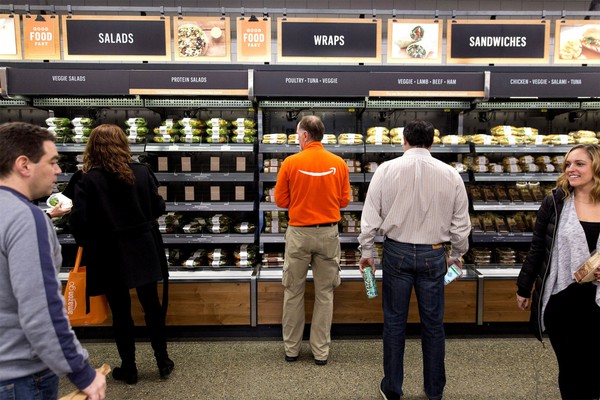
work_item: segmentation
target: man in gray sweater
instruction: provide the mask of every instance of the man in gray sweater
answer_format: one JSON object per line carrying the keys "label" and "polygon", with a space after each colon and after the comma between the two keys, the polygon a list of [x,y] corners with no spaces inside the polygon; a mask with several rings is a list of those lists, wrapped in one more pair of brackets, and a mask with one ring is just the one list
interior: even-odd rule
{"label": "man in gray sweater", "polygon": [[57,176],[61,171],[57,163],[58,155],[53,136],[45,129],[25,123],[16,122],[0,125],[0,202],[2,209],[0,216],[0,394],[19,399],[57,399],[59,376],[65,375],[92,400],[105,399],[106,378],[91,367],[87,361],[88,353],[79,343],[67,319],[58,270],[62,261],[61,248],[50,220],[31,200],[50,195]]}

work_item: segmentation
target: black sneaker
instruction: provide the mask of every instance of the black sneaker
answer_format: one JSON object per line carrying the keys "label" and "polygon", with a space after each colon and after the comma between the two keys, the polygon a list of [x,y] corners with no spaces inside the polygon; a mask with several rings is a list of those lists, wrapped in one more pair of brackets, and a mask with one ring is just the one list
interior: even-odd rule
{"label": "black sneaker", "polygon": [[381,380],[379,390],[384,400],[399,400],[401,397],[397,393],[389,391],[385,391],[383,388],[383,378],[382,381]]}
{"label": "black sneaker", "polygon": [[298,356],[291,356],[285,355],[285,361],[288,362],[294,362],[298,360]]}
{"label": "black sneaker", "polygon": [[324,360],[314,359],[315,364],[319,366],[322,366],[327,365],[328,360],[326,359]]}

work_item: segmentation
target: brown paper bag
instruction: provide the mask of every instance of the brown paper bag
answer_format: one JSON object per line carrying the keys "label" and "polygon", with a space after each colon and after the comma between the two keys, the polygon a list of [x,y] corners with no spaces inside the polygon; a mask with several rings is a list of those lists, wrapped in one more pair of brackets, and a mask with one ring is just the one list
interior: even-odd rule
{"label": "brown paper bag", "polygon": [[[87,397],[88,398],[86,394],[80,390],[76,390],[60,398],[59,400],[87,400]],[[96,369],[99,372],[106,376],[110,373],[111,369],[109,365],[107,364],[103,364],[100,368]]]}

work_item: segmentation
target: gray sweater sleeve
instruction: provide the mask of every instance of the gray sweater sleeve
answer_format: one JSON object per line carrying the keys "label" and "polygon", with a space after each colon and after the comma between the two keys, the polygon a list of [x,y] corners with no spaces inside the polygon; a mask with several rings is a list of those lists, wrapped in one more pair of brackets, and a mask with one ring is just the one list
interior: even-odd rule
{"label": "gray sweater sleeve", "polygon": [[8,355],[24,364],[23,372],[27,373],[33,363],[41,362],[59,376],[67,374],[70,380],[80,389],[88,386],[95,378],[95,371],[87,362],[88,354],[81,346],[70,326],[66,315],[61,283],[58,278],[58,267],[61,262],[60,246],[50,221],[39,208],[24,202],[11,203],[13,209],[2,233],[2,251],[6,256],[5,260],[11,288],[4,288],[11,292],[9,300],[10,310],[3,310],[14,332],[10,339],[10,347],[0,346],[13,354]]}

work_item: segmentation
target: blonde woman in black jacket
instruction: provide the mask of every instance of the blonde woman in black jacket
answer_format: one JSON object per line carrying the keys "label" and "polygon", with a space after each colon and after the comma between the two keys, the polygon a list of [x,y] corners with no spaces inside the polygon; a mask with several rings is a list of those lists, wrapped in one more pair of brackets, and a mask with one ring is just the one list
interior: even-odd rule
{"label": "blonde woman in black jacket", "polygon": [[119,126],[105,124],[92,129],[84,154],[83,176],[76,185],[70,222],[76,242],[83,247],[87,266],[87,295],[105,294],[112,312],[115,341],[123,364],[113,370],[113,378],[135,385],[138,378],[135,356],[135,338],[129,289],[135,288],[142,307],[152,346],[161,378],[167,378],[174,366],[167,353],[165,317],[158,295],[157,282],[168,275],[162,239],[158,230],[156,219],[165,212],[165,204],[157,190],[157,180],[148,166],[132,162],[128,140]]}
{"label": "blonde woman in black jacket", "polygon": [[576,145],[565,156],[564,170],[557,182],[557,187],[543,202],[538,212],[531,246],[517,281],[517,305],[524,311],[530,304],[531,291],[534,286],[531,317],[532,327],[537,338],[542,341],[542,333],[546,331],[558,360],[559,374],[558,381],[562,399],[598,399],[600,395],[600,265],[596,269],[593,282],[578,284],[572,274],[589,258],[591,253],[600,249],[600,145]]}

